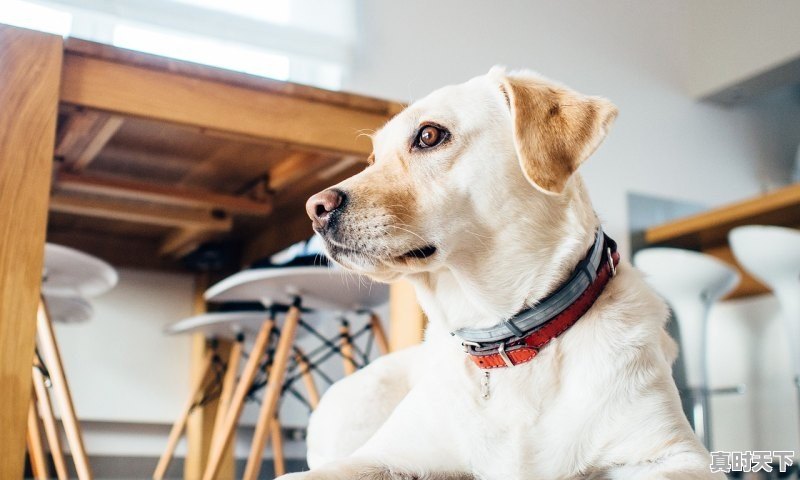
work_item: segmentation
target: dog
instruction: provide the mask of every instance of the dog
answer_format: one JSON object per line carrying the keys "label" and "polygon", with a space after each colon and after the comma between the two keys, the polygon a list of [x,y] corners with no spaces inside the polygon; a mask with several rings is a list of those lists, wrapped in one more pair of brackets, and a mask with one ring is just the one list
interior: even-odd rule
{"label": "dog", "polygon": [[[686,420],[670,369],[678,349],[665,330],[669,309],[626,261],[617,261],[577,170],[602,142],[618,112],[605,98],[587,96],[531,72],[510,72],[496,66],[488,74],[436,91],[402,111],[373,136],[374,150],[364,171],[310,198],[306,207],[315,231],[323,238],[328,256],[342,267],[386,283],[405,278],[414,285],[420,303],[429,320],[422,345],[385,356],[330,388],[311,419],[308,434],[310,471],[286,475],[280,479],[681,479],[725,478],[711,473],[709,456]],[[481,344],[463,340],[464,332],[490,332],[546,302],[574,279],[595,253],[603,258],[589,288],[603,281],[571,322],[533,349],[520,344],[521,332],[506,346],[494,348],[491,358],[482,355]]]}

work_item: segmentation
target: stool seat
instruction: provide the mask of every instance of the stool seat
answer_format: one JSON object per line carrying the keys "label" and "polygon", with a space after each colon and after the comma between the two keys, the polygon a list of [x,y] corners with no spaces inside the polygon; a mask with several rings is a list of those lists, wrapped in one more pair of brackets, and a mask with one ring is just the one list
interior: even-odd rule
{"label": "stool seat", "polygon": [[105,262],[96,257],[74,249],[56,244],[48,243],[45,247],[42,293],[52,297],[92,297],[102,294],[114,287],[118,281],[118,275],[115,269]]}
{"label": "stool seat", "polygon": [[44,302],[47,307],[50,318],[53,322],[69,324],[83,323],[91,319],[94,313],[94,309],[86,299],[79,297],[63,297],[48,295],[44,295]]}
{"label": "stool seat", "polygon": [[[242,311],[240,312],[220,312],[203,314],[187,318],[167,326],[165,333],[172,335],[198,333],[202,333],[209,338],[216,338],[228,340],[236,340],[239,335],[252,336],[257,334],[261,326],[269,317],[269,311]],[[302,316],[305,321],[317,315],[307,313]],[[302,337],[306,332],[302,329],[298,329],[297,338]]]}
{"label": "stool seat", "polygon": [[634,265],[646,275],[645,280],[667,301],[674,313],[679,326],[681,351],[686,369],[687,382],[691,388],[708,388],[705,353],[706,349],[706,322],[708,311],[712,304],[732,291],[741,279],[737,271],[723,262],[709,255],[697,252],[673,248],[649,248],[637,252],[634,257]]}
{"label": "stool seat", "polygon": [[753,225],[734,228],[729,234],[729,242],[738,262],[749,272],[763,282],[772,287],[780,287],[785,281],[794,286],[800,284],[800,230],[782,227]]}
{"label": "stool seat", "polygon": [[685,297],[694,299],[701,297],[707,302],[713,302],[723,297],[732,291],[740,280],[740,276],[733,268],[721,261],[707,254],[674,248],[657,248],[642,249],[634,257],[634,265],[645,273],[647,282],[669,302],[676,301],[682,301]]}
{"label": "stool seat", "polygon": [[205,293],[205,299],[210,302],[226,302],[259,301],[268,306],[273,303],[291,303],[296,295],[302,296],[302,306],[314,309],[346,311],[363,308],[370,308],[383,304],[388,300],[389,290],[388,285],[377,283],[367,277],[356,275],[337,268],[321,267],[286,267],[245,270],[227,278],[209,288]]}

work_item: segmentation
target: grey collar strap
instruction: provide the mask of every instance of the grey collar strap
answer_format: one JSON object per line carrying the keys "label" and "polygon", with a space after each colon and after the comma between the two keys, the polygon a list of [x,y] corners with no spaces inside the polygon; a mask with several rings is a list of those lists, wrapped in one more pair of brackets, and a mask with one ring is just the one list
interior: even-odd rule
{"label": "grey collar strap", "polygon": [[451,333],[467,343],[480,344],[502,342],[513,337],[523,337],[528,333],[552,319],[572,305],[596,279],[598,270],[603,257],[603,247],[606,241],[615,246],[610,238],[606,237],[601,226],[597,231],[595,241],[592,247],[584,258],[579,264],[568,281],[552,294],[530,308],[523,310],[513,317],[492,327],[480,329],[463,328]]}

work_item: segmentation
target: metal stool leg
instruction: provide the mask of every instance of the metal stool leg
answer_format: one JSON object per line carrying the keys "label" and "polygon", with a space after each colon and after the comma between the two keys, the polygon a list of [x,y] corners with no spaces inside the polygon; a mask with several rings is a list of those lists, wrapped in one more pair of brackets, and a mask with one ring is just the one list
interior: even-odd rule
{"label": "metal stool leg", "polygon": [[56,471],[56,477],[60,480],[67,480],[69,475],[66,463],[61,446],[61,440],[57,422],[53,410],[44,375],[38,366],[34,366],[32,370],[33,383],[37,401],[39,416],[41,417],[47,441]]}
{"label": "metal stool leg", "polygon": [[52,325],[44,302],[40,301],[39,309],[37,317],[37,335],[39,342],[39,349],[42,354],[51,379],[56,402],[59,406],[67,439],[76,469],[78,478],[82,480],[92,480],[92,474],[83,442],[80,426],[76,417],[74,407],[61,360]]}
{"label": "metal stool leg", "polygon": [[202,480],[211,480],[215,478],[221,465],[223,456],[232,437],[246,398],[258,369],[261,360],[264,356],[274,324],[274,316],[262,325],[256,337],[253,348],[234,391],[230,404],[219,432],[214,432],[210,449],[208,462]]}
{"label": "metal stool leg", "polygon": [[260,469],[265,445],[271,421],[275,417],[279,398],[281,393],[288,363],[295,337],[296,331],[300,317],[299,300],[289,309],[281,332],[272,366],[264,393],[262,404],[250,453],[244,475],[244,480],[256,480]]}
{"label": "metal stool leg", "polygon": [[207,378],[207,374],[211,366],[214,353],[209,351],[203,361],[201,368],[202,374],[198,376],[195,384],[191,386],[189,395],[185,403],[177,420],[173,425],[170,432],[165,450],[159,460],[153,476],[153,480],[161,480],[165,475],[180,439],[186,426],[187,421],[200,393],[204,390]]}

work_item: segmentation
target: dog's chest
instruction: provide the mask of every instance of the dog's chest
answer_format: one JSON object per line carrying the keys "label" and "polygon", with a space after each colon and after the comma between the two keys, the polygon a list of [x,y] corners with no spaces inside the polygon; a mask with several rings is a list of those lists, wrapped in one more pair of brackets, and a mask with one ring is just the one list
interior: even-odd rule
{"label": "dog's chest", "polygon": [[520,402],[503,400],[496,397],[496,405],[486,409],[482,418],[474,424],[469,436],[473,439],[469,454],[470,462],[475,471],[487,479],[555,478],[573,469],[567,462],[574,460],[570,438],[576,438],[566,430],[553,430],[546,417],[555,411],[545,413],[528,408]]}
{"label": "dog's chest", "polygon": [[459,428],[464,434],[463,448],[471,466],[486,479],[531,479],[534,472],[552,471],[552,476],[545,475],[540,478],[554,478],[566,471],[573,470],[566,459],[576,457],[567,453],[575,447],[571,432],[575,431],[576,426],[552,421],[554,417],[568,418],[576,416],[570,406],[571,400],[564,396],[560,379],[556,373],[553,363],[557,361],[557,356],[544,354],[537,363],[536,368],[512,369],[497,369],[489,372],[489,398],[483,398],[480,386],[484,372],[468,365],[461,371],[462,381],[466,382],[452,400],[454,421],[460,424]]}

